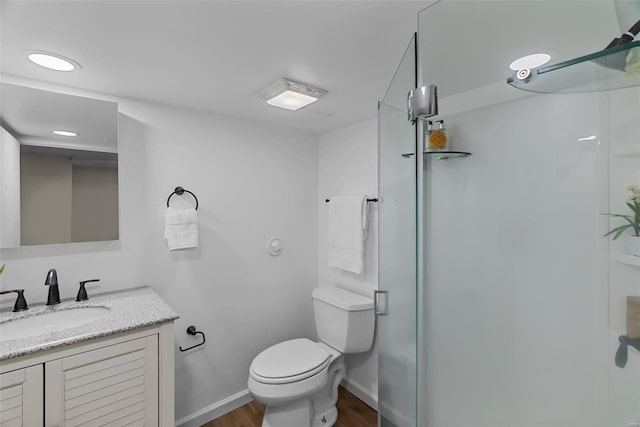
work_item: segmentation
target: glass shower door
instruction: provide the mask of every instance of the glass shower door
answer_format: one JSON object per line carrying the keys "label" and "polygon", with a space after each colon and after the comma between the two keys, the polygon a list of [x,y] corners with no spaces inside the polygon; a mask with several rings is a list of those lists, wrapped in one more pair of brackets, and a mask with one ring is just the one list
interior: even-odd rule
{"label": "glass shower door", "polygon": [[379,188],[379,294],[377,300],[378,315],[377,320],[379,425],[383,427],[390,426],[405,427],[416,426],[416,380],[417,376],[416,351],[416,274],[417,270],[416,249],[416,128],[407,122],[406,99],[408,91],[415,87],[416,45],[415,36],[410,43],[383,100],[379,103],[378,120]]}
{"label": "glass shower door", "polygon": [[[620,348],[619,336],[636,337],[639,324],[633,302],[640,298],[640,262],[618,241],[602,236],[623,222],[602,213],[628,213],[629,185],[640,185],[640,87],[627,87],[638,75],[601,66],[602,62],[587,61],[582,66],[556,66],[599,51],[628,28],[617,6],[636,7],[637,1],[582,1],[442,0],[419,13],[418,85],[438,84],[439,114],[434,120],[446,120],[451,149],[473,153],[469,158],[444,160],[426,157],[424,200],[417,200],[424,226],[424,281],[419,282],[423,305],[419,346],[425,353],[419,360],[421,427],[468,426],[483,427],[640,427],[640,352],[633,348]],[[534,53],[550,53],[549,72],[520,86],[529,90],[545,88],[543,95],[522,91],[507,84],[512,60]],[[623,55],[624,68],[635,66],[634,57]],[[615,354],[626,349],[628,358],[621,364]],[[595,88],[606,89],[619,87],[623,81],[623,89],[589,92]],[[455,27],[462,37],[446,37]]]}

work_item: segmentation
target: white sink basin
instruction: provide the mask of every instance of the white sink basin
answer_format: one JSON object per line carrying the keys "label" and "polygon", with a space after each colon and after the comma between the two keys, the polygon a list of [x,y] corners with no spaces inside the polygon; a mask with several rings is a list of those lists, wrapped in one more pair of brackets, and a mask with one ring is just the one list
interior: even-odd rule
{"label": "white sink basin", "polygon": [[110,313],[110,309],[105,307],[87,307],[49,312],[0,324],[0,340],[4,341],[7,340],[19,339],[48,334],[83,325],[94,321],[106,316]]}

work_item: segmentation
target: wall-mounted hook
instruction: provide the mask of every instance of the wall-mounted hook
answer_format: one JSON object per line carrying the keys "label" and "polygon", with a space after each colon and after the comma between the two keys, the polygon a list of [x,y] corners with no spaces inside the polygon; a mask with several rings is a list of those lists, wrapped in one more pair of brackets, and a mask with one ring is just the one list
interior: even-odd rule
{"label": "wall-mounted hook", "polygon": [[195,345],[184,349],[180,345],[179,350],[182,352],[184,352],[203,345],[205,344],[206,340],[204,333],[201,331],[197,331],[195,326],[191,325],[186,330],[187,334],[195,336],[197,334],[201,334],[203,339],[201,343]]}

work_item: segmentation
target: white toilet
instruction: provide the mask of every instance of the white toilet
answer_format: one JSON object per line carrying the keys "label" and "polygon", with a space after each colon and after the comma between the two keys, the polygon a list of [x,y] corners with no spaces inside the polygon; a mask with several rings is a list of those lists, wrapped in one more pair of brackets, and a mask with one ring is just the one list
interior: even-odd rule
{"label": "white toilet", "polygon": [[337,418],[336,406],[339,385],[345,374],[345,369],[342,354],[363,352],[369,350],[373,341],[375,320],[373,300],[369,298],[335,287],[321,287],[314,290],[312,294],[317,333],[320,341],[316,343],[305,338],[286,341],[272,346],[258,354],[251,363],[248,388],[254,399],[267,405],[262,427],[310,427],[333,426]]}

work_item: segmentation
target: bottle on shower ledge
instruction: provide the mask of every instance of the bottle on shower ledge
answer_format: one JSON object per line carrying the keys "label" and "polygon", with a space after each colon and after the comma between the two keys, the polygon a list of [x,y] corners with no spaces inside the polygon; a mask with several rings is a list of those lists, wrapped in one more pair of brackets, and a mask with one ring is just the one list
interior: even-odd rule
{"label": "bottle on shower ledge", "polygon": [[427,128],[427,151],[445,151],[449,150],[449,141],[446,129],[445,130],[444,120],[441,120],[432,122],[429,120]]}

